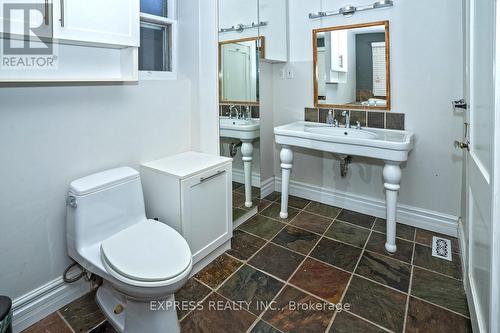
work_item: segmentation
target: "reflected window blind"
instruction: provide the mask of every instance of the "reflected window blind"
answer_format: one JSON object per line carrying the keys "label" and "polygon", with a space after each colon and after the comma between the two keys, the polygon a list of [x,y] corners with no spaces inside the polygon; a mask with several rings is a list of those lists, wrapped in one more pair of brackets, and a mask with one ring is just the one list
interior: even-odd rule
{"label": "reflected window blind", "polygon": [[378,42],[376,43],[372,43],[372,48],[373,70],[373,92],[374,96],[387,96],[386,85],[386,72],[385,49],[385,42]]}

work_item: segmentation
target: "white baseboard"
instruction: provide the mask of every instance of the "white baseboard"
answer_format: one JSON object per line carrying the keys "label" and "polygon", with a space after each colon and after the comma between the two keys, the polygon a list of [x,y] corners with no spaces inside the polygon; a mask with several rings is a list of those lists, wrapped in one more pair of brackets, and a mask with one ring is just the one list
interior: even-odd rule
{"label": "white baseboard", "polygon": [[72,284],[68,284],[63,281],[61,276],[18,298],[13,301],[13,332],[20,332],[35,323],[87,293],[90,292],[90,286],[88,282],[81,280]]}
{"label": "white baseboard", "polygon": [[[386,209],[385,200],[377,199],[321,187],[291,180],[290,183],[289,193],[296,196],[355,211],[385,219],[386,213]],[[398,222],[412,226],[456,237],[458,233],[458,217],[433,211],[411,206],[398,204],[397,215]],[[275,190],[281,192],[281,178],[276,176],[275,185]]]}
{"label": "white baseboard", "polygon": [[263,198],[267,196],[275,191],[275,177],[271,177],[261,183],[260,187],[261,191],[261,198]]}
{"label": "white baseboard", "polygon": [[[237,169],[233,169],[232,174],[232,180],[235,182],[243,184],[245,183],[244,171],[242,170]],[[252,172],[252,186],[256,187],[260,187],[261,182],[260,181],[260,174],[256,172]]]}

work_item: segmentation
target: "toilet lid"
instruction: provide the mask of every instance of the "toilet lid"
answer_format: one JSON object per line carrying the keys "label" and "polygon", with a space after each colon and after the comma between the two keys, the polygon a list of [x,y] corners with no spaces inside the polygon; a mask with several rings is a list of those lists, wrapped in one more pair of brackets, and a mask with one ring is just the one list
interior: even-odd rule
{"label": "toilet lid", "polygon": [[153,220],[147,220],[134,225],[118,233],[101,243],[101,249],[102,257],[110,267],[117,273],[133,280],[151,282],[171,279],[179,275],[185,271],[191,263],[191,251],[186,241],[180,234],[170,227],[160,222]]}

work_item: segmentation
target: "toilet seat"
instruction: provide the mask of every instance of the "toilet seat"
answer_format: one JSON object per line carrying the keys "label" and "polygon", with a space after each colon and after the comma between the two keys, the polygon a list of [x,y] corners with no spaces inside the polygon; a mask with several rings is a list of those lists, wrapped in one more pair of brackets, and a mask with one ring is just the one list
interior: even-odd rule
{"label": "toilet seat", "polygon": [[186,271],[190,271],[192,264],[192,258],[190,249],[185,239],[175,230],[163,223],[153,220],[145,220],[119,232],[101,243],[101,257],[106,270],[117,279],[129,284],[141,286],[156,285],[166,283],[184,275]]}

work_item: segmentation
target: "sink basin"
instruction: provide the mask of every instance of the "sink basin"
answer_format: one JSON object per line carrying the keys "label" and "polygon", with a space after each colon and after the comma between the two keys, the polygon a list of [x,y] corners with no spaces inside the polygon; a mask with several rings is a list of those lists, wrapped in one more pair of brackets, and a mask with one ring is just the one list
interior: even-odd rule
{"label": "sink basin", "polygon": [[258,138],[260,135],[260,121],[257,119],[232,119],[228,117],[220,117],[220,137],[234,138],[242,140],[252,140]]}
{"label": "sink basin", "polygon": [[320,127],[314,126],[316,127],[306,127],[305,130],[307,132],[323,135],[330,136],[351,137],[368,139],[370,138],[374,138],[378,135],[363,129],[357,130],[359,129],[349,129],[337,127]]}
{"label": "sink basin", "polygon": [[333,127],[325,124],[301,121],[274,128],[276,143],[283,145],[296,146],[329,152],[348,155],[369,157],[378,159],[402,162],[407,160],[409,152],[413,149],[414,141],[414,134],[408,131],[404,131],[372,128],[355,129],[353,128]]}

